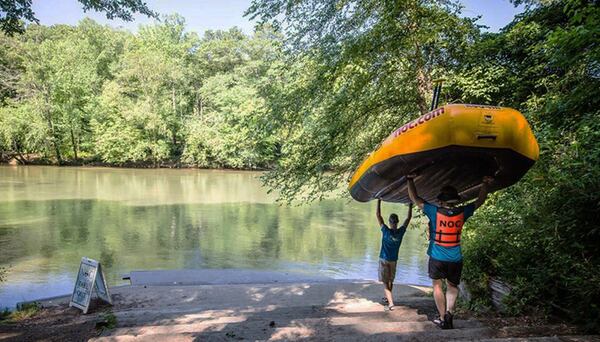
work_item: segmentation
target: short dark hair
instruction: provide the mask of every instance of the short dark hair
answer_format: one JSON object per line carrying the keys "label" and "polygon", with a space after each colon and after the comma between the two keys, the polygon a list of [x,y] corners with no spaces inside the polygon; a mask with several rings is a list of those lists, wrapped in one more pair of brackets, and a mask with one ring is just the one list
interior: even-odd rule
{"label": "short dark hair", "polygon": [[447,185],[443,187],[440,191],[440,193],[437,197],[438,200],[447,202],[450,201],[460,201],[461,199],[460,195],[459,195],[457,189],[452,186]]}
{"label": "short dark hair", "polygon": [[398,223],[399,221],[398,215],[394,213],[392,213],[391,215],[390,213],[389,221],[394,223]]}

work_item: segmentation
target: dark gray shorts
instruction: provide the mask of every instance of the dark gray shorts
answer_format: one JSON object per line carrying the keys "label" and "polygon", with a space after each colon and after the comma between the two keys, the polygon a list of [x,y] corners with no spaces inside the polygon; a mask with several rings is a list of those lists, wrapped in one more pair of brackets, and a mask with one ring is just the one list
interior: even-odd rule
{"label": "dark gray shorts", "polygon": [[395,278],[396,272],[396,266],[397,262],[395,261],[388,261],[380,258],[379,263],[379,281],[386,283],[389,282],[393,282]]}

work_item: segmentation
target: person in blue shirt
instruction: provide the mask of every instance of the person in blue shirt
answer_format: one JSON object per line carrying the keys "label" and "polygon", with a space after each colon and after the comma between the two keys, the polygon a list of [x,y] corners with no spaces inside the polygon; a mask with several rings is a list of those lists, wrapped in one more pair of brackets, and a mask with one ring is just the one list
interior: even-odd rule
{"label": "person in blue shirt", "polygon": [[400,246],[407,227],[410,222],[412,215],[412,203],[409,204],[408,215],[402,226],[398,227],[399,220],[397,214],[393,213],[389,216],[389,226],[386,225],[381,215],[381,200],[378,199],[376,215],[382,234],[382,240],[379,258],[379,281],[383,282],[385,295],[384,304],[387,304],[386,310],[393,310],[394,304],[392,294],[393,286],[396,270],[396,265]]}
{"label": "person in blue shirt", "polygon": [[[465,222],[487,199],[489,184],[494,181],[492,177],[484,176],[477,200],[467,205],[459,206],[461,199],[456,189],[451,186],[444,186],[437,198],[439,206],[428,203],[418,196],[414,181],[415,175],[407,175],[409,197],[425,214],[429,220],[428,228],[429,244],[427,253],[429,257],[428,272],[433,284],[434,297],[439,316],[434,322],[443,329],[453,329],[453,312],[458,293],[458,288],[462,271],[462,253],[460,240],[463,226]],[[445,295],[443,291],[443,280],[446,280],[447,289]]]}

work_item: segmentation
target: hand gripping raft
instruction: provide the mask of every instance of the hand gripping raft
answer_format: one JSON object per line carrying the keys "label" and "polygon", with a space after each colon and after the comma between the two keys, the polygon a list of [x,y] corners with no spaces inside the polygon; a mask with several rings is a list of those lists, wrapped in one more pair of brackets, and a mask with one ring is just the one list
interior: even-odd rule
{"label": "hand gripping raft", "polygon": [[496,179],[490,186],[490,192],[507,187],[517,182],[535,162],[539,156],[539,147],[528,123],[522,114],[514,109],[479,105],[451,104],[434,110],[408,123],[394,131],[382,144],[378,149],[371,153],[353,175],[349,185],[350,194],[356,201],[365,202],[377,198],[390,202],[410,203],[405,175],[413,173],[418,175],[415,181],[420,197],[429,202],[437,202],[436,198],[443,186],[450,185],[458,190],[463,200],[470,200],[477,196],[483,176],[492,176]]}

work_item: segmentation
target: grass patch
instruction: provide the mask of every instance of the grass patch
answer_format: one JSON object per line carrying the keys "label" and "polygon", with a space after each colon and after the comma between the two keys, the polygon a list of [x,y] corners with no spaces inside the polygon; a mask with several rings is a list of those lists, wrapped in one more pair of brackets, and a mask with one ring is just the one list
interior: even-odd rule
{"label": "grass patch", "polygon": [[36,302],[31,302],[18,306],[17,311],[11,311],[5,308],[0,314],[0,322],[4,322],[9,323],[18,322],[32,317],[36,315],[41,309],[40,303]]}
{"label": "grass patch", "polygon": [[6,308],[1,311],[0,312],[0,322],[6,321],[10,315],[11,313],[11,311]]}
{"label": "grass patch", "polygon": [[470,313],[477,316],[486,315],[493,311],[493,308],[486,301],[478,299],[472,299],[471,301],[467,301],[462,298],[458,298],[456,303],[455,312],[463,314]]}
{"label": "grass patch", "polygon": [[116,327],[117,323],[117,319],[115,315],[111,312],[110,311],[102,314],[99,321],[96,323],[95,328],[98,330],[103,330],[107,329],[108,330],[113,329]]}

